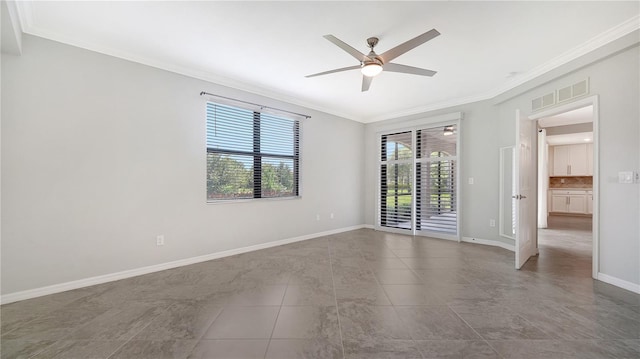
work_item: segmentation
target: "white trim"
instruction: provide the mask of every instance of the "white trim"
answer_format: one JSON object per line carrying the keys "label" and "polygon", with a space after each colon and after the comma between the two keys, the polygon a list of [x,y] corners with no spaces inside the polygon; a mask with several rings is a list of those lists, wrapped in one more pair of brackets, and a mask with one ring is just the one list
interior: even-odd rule
{"label": "white trim", "polygon": [[515,245],[502,242],[501,241],[484,239],[468,237],[462,237],[462,242],[474,243],[484,245],[494,246],[502,248],[510,251],[515,252]]}
{"label": "white trim", "polygon": [[426,117],[409,121],[397,122],[390,123],[382,125],[373,125],[378,135],[385,134],[389,131],[406,131],[420,129],[426,125],[435,125],[443,123],[461,120],[463,119],[463,112],[453,112],[448,114]]}
{"label": "white trim", "polygon": [[365,228],[365,225],[356,225],[327,231],[310,234],[276,241],[218,252],[200,256],[182,259],[174,261],[103,275],[32,289],[23,291],[6,294],[0,296],[0,303],[5,304],[38,297],[105,283],[151,273],[198,263],[230,256],[259,250],[307,240],[319,237]]}
{"label": "white trim", "polygon": [[630,282],[602,273],[598,272],[596,275],[596,279],[623,289],[625,289],[635,293],[640,294],[640,284],[637,284]]}

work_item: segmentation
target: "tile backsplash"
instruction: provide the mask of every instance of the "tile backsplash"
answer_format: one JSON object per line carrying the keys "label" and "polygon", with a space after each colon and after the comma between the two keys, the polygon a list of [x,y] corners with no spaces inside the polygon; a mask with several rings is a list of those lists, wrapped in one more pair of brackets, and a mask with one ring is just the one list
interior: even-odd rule
{"label": "tile backsplash", "polygon": [[[549,177],[549,188],[593,188],[593,176],[572,176],[570,177]],[[564,183],[561,181],[564,180]]]}

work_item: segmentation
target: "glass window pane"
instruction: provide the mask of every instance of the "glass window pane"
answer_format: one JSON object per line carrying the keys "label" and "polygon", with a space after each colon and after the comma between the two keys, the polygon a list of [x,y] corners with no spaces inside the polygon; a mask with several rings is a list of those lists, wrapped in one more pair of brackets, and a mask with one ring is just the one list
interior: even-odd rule
{"label": "glass window pane", "polygon": [[207,153],[207,198],[210,200],[220,200],[246,198],[253,198],[253,156],[232,155],[216,153]]}
{"label": "glass window pane", "polygon": [[262,197],[267,198],[278,197],[293,196],[295,192],[294,171],[294,161],[291,159],[269,158],[262,157],[262,181],[261,185],[262,193]]}
{"label": "glass window pane", "polygon": [[286,155],[293,156],[295,151],[294,144],[294,128],[295,122],[291,120],[280,118],[270,115],[261,114],[260,133],[260,153],[267,154]]}
{"label": "glass window pane", "polygon": [[382,161],[395,160],[404,160],[413,158],[412,147],[412,132],[404,132],[400,133],[387,135],[382,135]]}
{"label": "glass window pane", "polygon": [[207,148],[230,150],[234,151],[253,152],[253,139],[254,113],[248,110],[217,104],[207,103]]}
{"label": "glass window pane", "polygon": [[419,143],[418,158],[428,158],[441,157],[456,156],[457,126],[455,125],[449,125],[445,126],[420,130],[417,134]]}

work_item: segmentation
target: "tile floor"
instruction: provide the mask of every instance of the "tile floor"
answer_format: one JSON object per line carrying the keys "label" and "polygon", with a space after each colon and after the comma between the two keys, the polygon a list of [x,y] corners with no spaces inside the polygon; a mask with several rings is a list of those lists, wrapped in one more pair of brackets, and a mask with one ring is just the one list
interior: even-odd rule
{"label": "tile floor", "polygon": [[513,270],[514,253],[493,247],[378,232],[364,229],[292,244],[1,306],[2,358],[136,358],[404,358],[640,358],[640,296],[591,279],[590,234],[578,223],[565,231],[547,230],[541,232],[541,257],[531,259],[522,271]]}

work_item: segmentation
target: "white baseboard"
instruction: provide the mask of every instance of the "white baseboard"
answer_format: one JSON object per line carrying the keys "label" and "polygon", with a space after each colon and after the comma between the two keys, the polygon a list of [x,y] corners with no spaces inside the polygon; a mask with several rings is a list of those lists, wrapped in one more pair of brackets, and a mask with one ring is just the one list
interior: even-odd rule
{"label": "white baseboard", "polygon": [[614,277],[598,272],[596,279],[601,281],[630,291],[636,293],[640,294],[640,284],[637,284],[630,282]]}
{"label": "white baseboard", "polygon": [[475,243],[484,245],[495,246],[514,252],[515,252],[515,246],[510,244],[495,240],[490,240],[477,238],[467,237],[462,237],[462,242]]}
{"label": "white baseboard", "polygon": [[362,228],[371,229],[375,229],[375,226],[373,225],[368,224],[364,224],[362,227]]}
{"label": "white baseboard", "polygon": [[5,304],[38,297],[105,283],[151,273],[198,263],[216,259],[259,250],[302,241],[319,237],[365,228],[365,225],[358,225],[321,232],[245,247],[194,257],[118,272],[63,283],[17,292],[0,295],[0,304]]}

